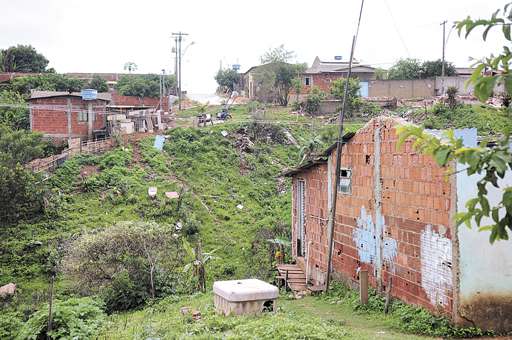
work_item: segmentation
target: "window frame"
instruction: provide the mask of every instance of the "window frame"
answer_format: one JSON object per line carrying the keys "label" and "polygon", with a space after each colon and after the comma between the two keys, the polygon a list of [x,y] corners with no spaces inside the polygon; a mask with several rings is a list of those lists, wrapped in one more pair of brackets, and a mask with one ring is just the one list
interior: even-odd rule
{"label": "window frame", "polygon": [[[337,192],[346,195],[351,195],[352,193],[352,177],[353,173],[351,168],[342,168],[340,169],[339,178],[340,178],[337,189]],[[342,190],[342,180],[347,180],[348,178],[348,185],[343,186],[349,189],[346,190]],[[342,176],[343,171],[346,174]]]}

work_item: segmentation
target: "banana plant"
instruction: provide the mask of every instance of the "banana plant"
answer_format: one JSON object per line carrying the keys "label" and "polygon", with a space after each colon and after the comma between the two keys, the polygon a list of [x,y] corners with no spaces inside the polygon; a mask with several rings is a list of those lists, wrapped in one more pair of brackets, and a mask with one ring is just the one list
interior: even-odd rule
{"label": "banana plant", "polygon": [[187,240],[183,240],[183,246],[186,253],[189,259],[191,259],[189,263],[184,266],[184,272],[189,272],[193,269],[193,275],[197,278],[198,282],[197,289],[203,292],[207,291],[206,290],[206,269],[205,267],[207,263],[216,258],[213,254],[219,249],[215,249],[209,252],[202,252],[201,242],[199,239],[194,249]]}

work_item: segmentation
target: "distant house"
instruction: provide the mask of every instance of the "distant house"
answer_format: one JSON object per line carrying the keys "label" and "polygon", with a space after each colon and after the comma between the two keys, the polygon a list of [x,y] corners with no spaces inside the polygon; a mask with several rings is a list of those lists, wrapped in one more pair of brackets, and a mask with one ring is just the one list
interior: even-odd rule
{"label": "distant house", "polygon": [[[347,77],[349,65],[349,61],[322,61],[317,55],[311,67],[304,72],[302,76],[304,88],[304,92],[308,93],[313,86],[318,87],[325,92],[329,92],[333,80]],[[361,90],[360,91],[362,97],[368,97],[368,92],[369,82],[375,79],[375,68],[370,66],[361,64],[357,61],[353,61],[352,68],[352,77],[359,77]]]}
{"label": "distant house", "polygon": [[111,99],[110,93],[98,93],[96,100],[83,100],[81,93],[76,92],[38,91],[32,91],[29,101],[30,117],[30,124],[31,130],[43,133],[45,137],[57,139],[65,139],[75,137],[79,137],[83,139],[93,139],[95,132],[100,132],[106,128],[106,115],[107,105]]}
{"label": "distant house", "polygon": [[246,97],[250,99],[255,99],[258,93],[259,87],[257,76],[258,72],[260,72],[264,68],[266,64],[262,64],[264,65],[253,66],[246,71],[242,76],[243,87],[244,91]]}
{"label": "distant house", "polygon": [[[336,149],[334,144],[319,157],[283,174],[292,178],[292,256],[306,274],[306,283],[319,286],[325,284],[327,270],[329,233],[328,226],[329,212],[332,206],[332,191],[336,189],[337,207],[333,237],[334,241],[332,260],[334,277],[356,286],[360,270],[368,270],[370,284],[377,289],[390,291],[391,295],[411,304],[422,306],[434,312],[439,312],[452,318],[456,323],[501,331],[512,331],[512,240],[489,244],[489,232],[479,232],[474,222],[471,228],[456,225],[454,218],[458,212],[464,211],[466,201],[477,195],[477,182],[482,175],[468,176],[462,165],[451,165],[446,168],[439,167],[432,158],[414,151],[411,141],[407,141],[401,148],[397,148],[396,126],[403,122],[389,117],[376,117],[356,133],[344,136],[339,186],[334,188]],[[456,135],[467,146],[477,146],[477,129],[455,130]],[[490,205],[496,205],[501,198],[501,189],[489,188]],[[512,184],[512,174],[500,180],[501,187]]]}

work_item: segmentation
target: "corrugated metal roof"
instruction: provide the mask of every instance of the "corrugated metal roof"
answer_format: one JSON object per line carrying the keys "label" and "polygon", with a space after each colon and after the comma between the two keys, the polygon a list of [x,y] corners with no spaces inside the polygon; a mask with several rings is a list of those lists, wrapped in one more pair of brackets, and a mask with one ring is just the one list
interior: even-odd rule
{"label": "corrugated metal roof", "polygon": [[[316,165],[326,163],[330,154],[337,144],[335,141],[333,144],[324,151],[317,157],[313,159],[309,160],[302,164],[294,168],[286,170],[280,174],[280,177],[289,177],[301,172]],[[353,132],[349,132],[343,136],[342,140],[342,144],[345,144],[357,133]]]}
{"label": "corrugated metal roof", "polygon": [[[74,92],[70,93],[65,91],[46,91],[32,90],[31,95],[29,100],[36,99],[44,98],[63,97],[82,97],[80,92]],[[111,101],[111,94],[109,93],[97,93],[97,100]]]}

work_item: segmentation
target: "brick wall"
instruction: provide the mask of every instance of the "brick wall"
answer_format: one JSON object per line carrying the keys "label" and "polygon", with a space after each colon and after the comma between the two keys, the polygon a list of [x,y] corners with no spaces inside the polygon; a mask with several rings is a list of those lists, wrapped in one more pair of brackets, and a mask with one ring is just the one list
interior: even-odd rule
{"label": "brick wall", "polygon": [[[160,98],[146,97],[126,96],[120,95],[114,92],[112,95],[112,99],[111,104],[114,105],[140,106],[155,107],[153,108],[159,107],[160,103]],[[162,102],[164,111],[168,111],[168,97],[164,97]]]}
{"label": "brick wall", "polygon": [[[67,126],[67,97],[53,97],[51,98],[40,98],[30,100],[31,120],[31,125],[32,131],[37,131],[49,136],[53,136],[62,138],[66,137],[68,133]],[[71,117],[71,129],[73,137],[87,137],[88,131],[87,121],[79,121],[79,111],[87,111],[88,103],[91,103],[95,114],[95,119],[93,125],[94,130],[105,128],[106,122],[106,102],[101,100],[88,101],[84,101],[77,97],[71,97],[72,110]]]}
{"label": "brick wall", "polygon": [[[368,269],[371,286],[377,287],[377,263],[381,263],[382,285],[384,289],[391,280],[391,293],[405,302],[423,306],[435,311],[440,309],[447,313],[452,311],[451,233],[450,226],[451,198],[451,185],[444,180],[445,169],[440,168],[428,157],[412,151],[411,143],[406,143],[398,152],[396,146],[395,121],[374,119],[358,132],[343,149],[342,166],[352,169],[352,194],[338,194],[334,236],[333,268],[336,274],[349,281],[357,282],[358,269]],[[327,189],[328,183],[327,164],[321,164],[294,176],[294,188],[299,177],[306,181],[306,242],[311,242],[309,256],[310,270],[317,269],[325,273],[327,269],[327,204]],[[374,174],[375,168],[375,129],[381,125],[380,181],[382,186],[381,215],[377,216]],[[296,240],[296,209],[293,215],[293,239]],[[382,232],[379,238],[378,220],[382,222]],[[382,256],[379,251],[379,239],[382,244]],[[331,163],[333,175],[335,165]]]}
{"label": "brick wall", "polygon": [[[329,72],[331,73],[305,74],[304,73],[303,77],[311,77],[312,81],[312,86],[303,86],[303,93],[305,94],[309,93],[310,89],[313,87],[319,87],[323,91],[330,94],[330,89],[332,81],[342,78],[346,77],[346,73],[344,72],[337,73],[333,72]],[[352,77],[358,77],[362,81],[369,81],[374,78],[373,74],[367,73],[354,73]]]}

